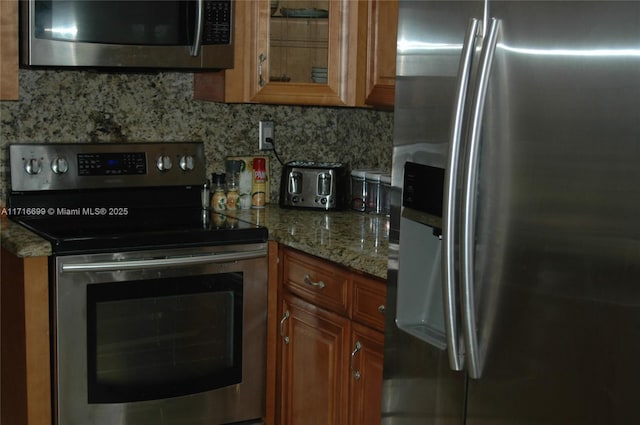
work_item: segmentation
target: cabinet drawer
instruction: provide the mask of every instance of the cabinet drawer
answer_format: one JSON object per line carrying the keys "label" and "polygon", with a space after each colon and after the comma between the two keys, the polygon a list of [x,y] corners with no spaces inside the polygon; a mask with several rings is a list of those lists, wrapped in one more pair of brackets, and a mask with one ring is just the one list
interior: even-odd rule
{"label": "cabinet drawer", "polygon": [[363,277],[357,276],[353,278],[353,300],[352,319],[380,331],[384,330],[386,294],[386,285],[387,284]]}
{"label": "cabinet drawer", "polygon": [[284,256],[284,288],[294,294],[314,304],[344,315],[348,315],[349,289],[349,276],[346,271],[330,263],[302,253],[286,250]]}

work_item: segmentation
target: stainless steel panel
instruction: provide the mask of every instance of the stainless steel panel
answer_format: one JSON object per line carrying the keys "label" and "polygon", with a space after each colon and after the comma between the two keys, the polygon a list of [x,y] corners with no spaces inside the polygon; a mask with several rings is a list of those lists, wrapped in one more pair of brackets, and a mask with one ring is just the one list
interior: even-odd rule
{"label": "stainless steel panel", "polygon": [[[22,8],[21,19],[21,54],[22,60],[27,66],[96,67],[118,68],[122,67],[133,68],[190,69],[213,69],[234,68],[234,52],[233,39],[230,44],[201,45],[198,56],[191,56],[192,46],[134,45],[98,43],[54,40],[35,37],[35,17],[34,0],[25,0]],[[229,22],[233,22],[233,5]]]}
{"label": "stainless steel panel", "polygon": [[283,169],[280,192],[280,206],[285,207],[291,207],[310,208],[327,210],[344,208],[347,204],[349,179],[346,165],[341,163],[318,163],[296,161],[285,164]]}
{"label": "stainless steel panel", "polygon": [[390,267],[388,276],[385,333],[384,372],[383,388],[382,425],[463,425],[465,393],[465,381],[463,373],[452,371],[449,367],[446,351],[440,350],[396,328],[394,320],[397,290],[397,280],[398,244],[389,243]]}
{"label": "stainless steel panel", "polygon": [[402,330],[443,350],[447,347],[447,341],[444,322],[441,263],[441,241],[438,237],[433,235],[433,229],[428,226],[403,217],[401,221],[400,237],[402,242],[402,246],[399,253],[399,262],[397,286],[396,325]]}
{"label": "stainless steel panel", "polygon": [[501,29],[485,109],[481,146],[476,227],[475,269],[478,335],[487,350],[481,380],[469,380],[468,424],[625,424],[637,422],[640,339],[640,188],[640,3],[636,2],[492,2],[491,14],[501,20]]}
{"label": "stainless steel panel", "polygon": [[[54,370],[57,386],[54,390],[57,415],[54,422],[59,425],[82,424],[109,425],[174,424],[219,424],[255,420],[258,424],[265,413],[266,329],[267,278],[264,272],[267,267],[267,244],[246,244],[221,247],[186,248],[167,251],[142,251],[56,257],[52,263],[57,273],[54,279]],[[209,275],[220,273],[237,273],[243,275],[243,350],[242,383],[199,393],[166,399],[125,403],[87,403],[87,286],[99,283],[126,282],[163,278],[179,278],[183,276]],[[168,265],[164,268],[146,268],[97,271],[63,271],[66,265],[75,264],[123,261],[123,263],[163,258]],[[237,261],[232,260],[187,266],[171,266],[171,259],[210,255],[227,256],[236,252],[239,259],[256,253],[257,258]]]}
{"label": "stainless steel panel", "polygon": [[[147,143],[117,143],[103,144],[97,143],[13,144],[9,146],[11,180],[12,190],[20,191],[67,190],[167,186],[192,185],[201,186],[206,180],[206,159],[204,153],[204,146],[202,142],[151,142]],[[107,157],[111,154],[124,154],[133,153],[144,154],[146,161],[146,174],[123,174],[81,175],[78,154],[93,154]],[[171,159],[171,168],[160,171],[157,167],[157,161],[163,156]],[[193,169],[182,171],[179,161],[184,158],[193,158]],[[64,159],[67,166],[67,171],[58,173],[54,171],[56,160]],[[39,166],[38,172],[30,174],[25,170],[30,160],[36,161]]]}
{"label": "stainless steel panel", "polygon": [[[445,168],[456,87],[457,71],[467,25],[472,17],[483,18],[484,1],[400,1],[396,70],[396,95],[394,115],[394,136],[392,186],[396,190],[402,187],[404,161],[410,161]],[[399,211],[391,217],[392,235],[399,227]]]}
{"label": "stainless steel panel", "polygon": [[[409,249],[400,238],[401,199],[404,163],[408,161],[445,168],[458,67],[468,21],[473,17],[483,19],[484,1],[400,1],[399,12],[398,46],[391,201],[391,219],[385,341],[382,424],[388,425],[463,424],[466,378],[464,373],[452,371],[449,367],[447,353],[398,329],[395,322],[397,297],[399,251]],[[425,261],[417,275],[409,278],[419,281],[425,276],[440,276],[440,261]]]}

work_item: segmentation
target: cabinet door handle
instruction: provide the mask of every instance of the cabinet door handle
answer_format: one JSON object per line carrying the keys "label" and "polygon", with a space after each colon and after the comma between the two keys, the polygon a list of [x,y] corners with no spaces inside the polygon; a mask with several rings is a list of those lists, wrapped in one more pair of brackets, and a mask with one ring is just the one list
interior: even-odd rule
{"label": "cabinet door handle", "polygon": [[263,75],[263,63],[266,61],[267,57],[262,52],[259,56],[258,73],[259,80],[258,81],[259,86],[262,87],[265,85],[265,81]]}
{"label": "cabinet door handle", "polygon": [[325,287],[325,283],[323,281],[313,282],[308,274],[307,273],[304,277],[304,283],[308,285],[319,289],[323,289]]}
{"label": "cabinet door handle", "polygon": [[354,364],[354,359],[356,354],[361,350],[362,346],[360,342],[361,341],[356,341],[355,346],[351,354],[350,367],[351,370],[353,375],[356,380],[360,380],[361,374],[359,370],[355,369]]}
{"label": "cabinet door handle", "polygon": [[289,344],[290,340],[288,336],[285,336],[284,331],[284,325],[285,321],[289,318],[290,314],[288,310],[286,310],[280,322],[280,334],[285,344]]}
{"label": "cabinet door handle", "polygon": [[378,311],[382,314],[384,314],[385,310],[385,305],[381,305],[378,307]]}

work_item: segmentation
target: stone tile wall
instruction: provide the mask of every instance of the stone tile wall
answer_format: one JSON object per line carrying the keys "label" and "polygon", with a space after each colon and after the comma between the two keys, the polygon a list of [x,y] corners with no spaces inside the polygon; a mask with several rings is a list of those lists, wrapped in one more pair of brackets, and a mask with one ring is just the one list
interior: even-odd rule
{"label": "stone tile wall", "polygon": [[[95,142],[204,141],[209,173],[223,170],[224,158],[230,155],[253,155],[262,154],[258,149],[258,122],[263,119],[275,121],[276,150],[283,162],[299,159],[348,162],[352,168],[391,168],[393,113],[365,109],[235,104],[226,104],[196,101],[192,99],[193,74],[187,73],[102,73],[88,71],[20,70],[20,100],[16,102],[0,102],[0,201],[4,201],[8,188],[7,144],[19,142]],[[271,152],[271,199],[277,199],[281,167]]]}

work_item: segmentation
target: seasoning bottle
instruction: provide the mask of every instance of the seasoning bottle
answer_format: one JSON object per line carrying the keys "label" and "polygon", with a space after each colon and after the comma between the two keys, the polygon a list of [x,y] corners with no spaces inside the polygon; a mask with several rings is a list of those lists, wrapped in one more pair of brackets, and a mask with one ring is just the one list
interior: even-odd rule
{"label": "seasoning bottle", "polygon": [[228,161],[227,172],[227,177],[226,210],[234,210],[238,209],[239,197],[239,187],[240,169],[241,161]]}
{"label": "seasoning bottle", "polygon": [[266,163],[265,158],[253,158],[253,170],[252,193],[252,208],[264,208],[266,203]]}
{"label": "seasoning bottle", "polygon": [[227,200],[225,190],[225,173],[212,173],[213,194],[211,204],[212,208],[217,211],[221,211],[226,209]]}

